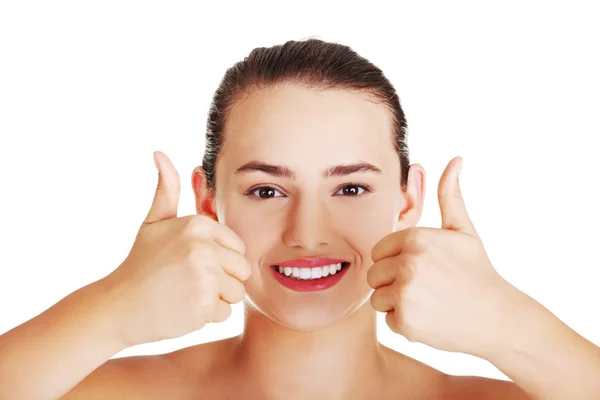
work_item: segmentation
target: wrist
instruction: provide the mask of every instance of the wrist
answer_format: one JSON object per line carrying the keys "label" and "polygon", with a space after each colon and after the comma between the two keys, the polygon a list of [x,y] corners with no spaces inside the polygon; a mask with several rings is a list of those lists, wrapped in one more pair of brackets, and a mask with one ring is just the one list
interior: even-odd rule
{"label": "wrist", "polygon": [[527,333],[525,328],[528,315],[535,311],[532,307],[537,304],[528,296],[502,278],[489,293],[488,312],[486,321],[482,322],[482,326],[480,338],[475,349],[469,353],[491,362],[491,360],[507,352],[518,351],[516,347],[520,346]]}
{"label": "wrist", "polygon": [[592,343],[582,337],[557,318],[546,308],[535,300],[511,285],[506,291],[506,297],[498,311],[498,317],[488,331],[489,337],[485,346],[480,346],[475,355],[488,361],[512,380],[520,387],[540,399],[559,399],[574,398],[581,399],[594,398],[592,394],[598,393],[600,386],[597,379],[600,368],[600,349]]}
{"label": "wrist", "polygon": [[113,274],[110,274],[105,277],[91,284],[90,287],[92,294],[96,299],[98,319],[101,321],[101,330],[115,345],[122,349],[128,348],[138,344],[133,337],[132,330],[127,323],[132,320],[127,315],[126,304],[128,303],[124,300],[122,284],[115,278]]}

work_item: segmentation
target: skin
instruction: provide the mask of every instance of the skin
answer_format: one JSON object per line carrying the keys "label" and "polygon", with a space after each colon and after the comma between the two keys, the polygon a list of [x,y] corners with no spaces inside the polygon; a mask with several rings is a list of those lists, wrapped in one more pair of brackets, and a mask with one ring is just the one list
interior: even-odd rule
{"label": "skin", "polygon": [[[245,256],[252,269],[250,278],[243,281],[246,292],[244,329],[241,335],[161,354],[110,359],[87,376],[63,398],[158,399],[315,399],[532,399],[513,382],[466,376],[450,376],[378,343],[375,310],[404,309],[397,301],[405,297],[385,287],[388,272],[398,273],[395,279],[399,281],[405,262],[393,262],[390,268],[383,266],[394,259],[399,248],[412,268],[449,255],[429,232],[417,240],[410,233],[422,214],[426,173],[418,163],[410,166],[407,191],[400,191],[400,164],[391,142],[388,110],[358,94],[339,90],[319,91],[288,85],[258,91],[236,103],[228,119],[226,137],[217,166],[217,184],[215,192],[208,191],[202,167],[193,169],[192,180],[197,212],[224,224],[244,242]],[[269,265],[280,260],[323,256],[341,258],[352,263],[339,284],[321,292],[296,293],[276,283]],[[235,172],[252,160],[283,166],[294,173],[277,176],[261,171]],[[360,162],[372,164],[378,172],[363,171],[327,177],[322,172],[333,166]],[[445,225],[456,229],[460,208],[453,194],[441,203]],[[408,321],[426,322],[445,318],[412,318],[385,318],[391,330],[413,340],[397,322]],[[109,281],[101,281],[79,296],[104,299]],[[456,165],[452,160],[439,183],[444,193],[451,193],[448,184],[455,177]],[[416,331],[437,332],[437,339],[448,332],[428,323]],[[513,354],[498,361],[509,372],[515,371]],[[474,341],[455,332],[453,346]],[[514,375],[527,384],[532,374],[524,370]],[[438,316],[427,295],[419,301]],[[263,200],[255,189],[270,185]],[[440,267],[456,272],[455,264],[444,262]],[[113,349],[104,349],[98,359],[117,352]],[[68,309],[80,302],[75,298],[62,306]],[[430,276],[429,283],[440,289],[439,281]],[[428,252],[418,247],[431,239]],[[167,197],[176,204],[178,197],[172,193]],[[365,185],[371,192],[363,192],[364,188],[348,185]],[[535,385],[547,375],[534,377]],[[168,211],[168,202],[161,207]],[[456,308],[466,308],[459,302]]]}
{"label": "skin", "polygon": [[[406,192],[400,190],[399,161],[390,142],[387,110],[358,94],[339,90],[319,91],[289,85],[258,91],[236,103],[228,120],[226,138],[217,167],[217,191],[208,191],[201,166],[191,173],[197,212],[229,227],[245,244],[245,256],[252,269],[250,278],[243,281],[246,292],[244,329],[241,335],[157,355],[111,359],[97,368],[63,398],[159,399],[166,398],[307,399],[312,398],[351,399],[595,399],[599,391],[600,349],[575,332],[538,303],[498,277],[467,214],[458,183],[460,159],[451,160],[439,181],[438,193],[443,229],[416,227],[423,209],[425,173],[418,163],[410,166]],[[385,312],[388,328],[412,342],[419,342],[437,349],[471,354],[487,360],[515,382],[468,376],[451,376],[386,347],[377,341],[375,310]],[[341,258],[352,262],[339,284],[322,292],[296,293],[276,283],[269,266],[279,260],[323,256]],[[361,170],[350,175],[323,175],[332,166],[359,162],[374,165],[377,172]],[[287,174],[274,174],[272,169],[237,173],[250,162],[263,162],[287,168]],[[105,299],[104,280],[76,296]],[[74,297],[44,316],[51,319],[82,303]],[[96,360],[117,352],[113,347],[96,349]],[[32,332],[47,323],[41,320],[25,326]],[[269,186],[261,200],[256,189]],[[69,331],[80,331],[82,326],[75,324]],[[169,200],[179,199],[171,192]]]}
{"label": "skin", "polygon": [[[216,169],[216,191],[208,192],[202,167],[195,167],[192,176],[197,212],[208,215],[230,227],[246,243],[246,255],[252,266],[252,276],[244,283],[246,288],[244,333],[237,337],[173,353],[178,370],[186,370],[189,382],[197,382],[199,393],[221,393],[228,387],[235,398],[255,392],[261,398],[288,398],[291,391],[295,398],[397,398],[401,394],[410,398],[445,398],[464,395],[468,389],[480,396],[489,388],[522,394],[512,383],[481,378],[457,379],[381,345],[376,334],[376,313],[368,301],[373,291],[367,282],[367,273],[372,264],[371,251],[374,245],[391,232],[415,226],[422,214],[425,189],[425,170],[418,164],[411,165],[406,193],[400,189],[400,162],[391,142],[390,112],[382,105],[374,104],[362,95],[342,90],[319,91],[292,85],[286,85],[253,92],[235,104],[229,117],[224,145]],[[344,278],[334,287],[321,292],[297,293],[283,287],[273,277],[269,266],[279,260],[321,256],[343,258],[352,263]],[[357,172],[344,176],[323,177],[322,171],[336,165],[360,163],[375,165],[381,172]],[[278,176],[262,171],[235,172],[251,160],[289,168],[295,176]],[[265,186],[275,189],[262,199],[258,189]],[[367,192],[353,184],[366,185],[372,192]],[[190,362],[203,367],[189,368]],[[227,386],[230,381],[242,385]]]}
{"label": "skin", "polygon": [[[222,234],[228,232],[227,246],[244,247],[219,268],[225,279],[238,267],[244,270],[235,295],[231,290],[220,292],[223,302],[237,303],[244,297],[245,325],[242,335],[161,354],[108,359],[122,349],[160,337],[178,337],[172,332],[189,331],[184,322],[196,322],[195,310],[177,305],[208,301],[199,295],[215,297],[214,264],[204,265],[208,285],[197,291],[184,272],[198,273],[188,262],[191,241],[202,240],[198,233],[173,238],[174,227],[151,239],[147,223],[183,223],[177,216],[180,177],[164,153],[156,152],[159,181],[152,207],[127,258],[112,274],[72,293],[41,315],[0,336],[2,392],[12,398],[111,399],[315,399],[530,399],[515,383],[478,377],[450,376],[378,343],[375,310],[386,312],[387,325],[394,333],[439,349],[482,356],[538,399],[568,399],[576,386],[578,399],[595,398],[597,349],[551,315],[511,291],[469,291],[488,278],[491,265],[474,234],[458,191],[457,164],[452,160],[441,177],[438,190],[443,230],[415,227],[422,213],[426,173],[418,163],[410,166],[407,191],[400,191],[400,163],[392,147],[388,111],[359,94],[339,90],[317,91],[289,85],[256,92],[236,103],[228,120],[226,138],[217,167],[217,191],[208,191],[201,166],[193,169],[192,180],[198,216],[187,216]],[[324,256],[344,259],[351,263],[338,285],[319,292],[293,292],[276,283],[270,264],[287,259]],[[169,276],[144,284],[127,276],[136,266],[179,265]],[[161,305],[174,298],[176,307],[145,310],[138,304],[157,300],[151,293],[187,288],[190,292],[162,298]],[[169,318],[167,328],[154,336],[145,321],[154,316]],[[287,174],[274,174],[273,168],[259,171],[247,167],[250,161],[285,166]],[[218,315],[196,315],[217,323],[229,317],[230,305],[223,303],[228,308]],[[498,296],[515,307],[494,311],[492,300]],[[476,328],[491,321],[492,332]],[[363,168],[350,170],[348,165],[360,162]],[[512,318],[509,330],[501,328]]]}
{"label": "skin", "polygon": [[[399,161],[390,142],[387,110],[356,93],[341,91],[317,91],[290,85],[255,92],[236,104],[228,120],[226,139],[217,167],[217,190],[208,192],[201,166],[193,170],[192,181],[199,220],[229,234],[242,249],[228,262],[224,277],[235,266],[253,270],[238,281],[238,296],[226,291],[229,303],[239,302],[244,295],[245,325],[242,335],[164,354],[103,360],[134,343],[145,343],[125,326],[140,315],[128,309],[138,284],[118,285],[120,277],[112,274],[71,294],[43,314],[1,336],[0,348],[4,348],[0,369],[11,372],[1,385],[13,398],[54,398],[72,388],[62,399],[154,399],[173,398],[300,399],[319,398],[342,399],[595,399],[600,390],[597,379],[600,368],[600,349],[568,327],[543,306],[498,277],[467,214],[458,183],[460,158],[453,159],[443,173],[437,190],[443,229],[417,227],[424,201],[425,172],[417,163],[410,166],[407,192],[400,191]],[[377,341],[375,310],[385,312],[387,325],[395,333],[440,350],[461,352],[484,358],[510,377],[515,383],[478,377],[450,376],[384,346]],[[293,292],[276,283],[270,265],[285,259],[322,256],[340,258],[352,263],[337,286],[318,292]],[[165,172],[166,155],[162,154],[159,184],[148,220],[176,219],[180,178],[172,165]],[[278,175],[273,168],[247,168],[261,161],[280,166]],[[209,294],[215,286],[205,286],[202,291],[191,289],[192,295]],[[143,247],[136,254],[154,259],[158,256]],[[349,172],[348,165],[361,162],[364,168]],[[166,239],[162,236],[151,245],[160,249]],[[217,322],[229,317],[229,312],[209,320]],[[117,322],[108,315],[128,315]],[[137,263],[123,263],[116,271]],[[163,173],[173,178],[167,186]],[[88,349],[80,360],[80,348]]]}

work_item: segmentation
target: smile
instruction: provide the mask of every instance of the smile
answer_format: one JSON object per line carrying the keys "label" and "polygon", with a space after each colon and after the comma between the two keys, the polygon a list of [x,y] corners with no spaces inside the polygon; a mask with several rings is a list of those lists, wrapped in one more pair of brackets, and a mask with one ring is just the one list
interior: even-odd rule
{"label": "smile", "polygon": [[339,263],[331,264],[309,268],[305,267],[282,266],[274,265],[270,267],[274,278],[279,283],[286,288],[298,292],[313,292],[328,289],[336,285],[345,275],[351,265],[349,262],[341,262]]}
{"label": "smile", "polygon": [[304,268],[285,266],[279,266],[275,265],[271,267],[281,275],[298,280],[311,280],[324,278],[328,276],[332,276],[338,273],[343,269],[349,266],[349,262],[342,262],[340,263],[332,264],[319,267],[308,268]]}

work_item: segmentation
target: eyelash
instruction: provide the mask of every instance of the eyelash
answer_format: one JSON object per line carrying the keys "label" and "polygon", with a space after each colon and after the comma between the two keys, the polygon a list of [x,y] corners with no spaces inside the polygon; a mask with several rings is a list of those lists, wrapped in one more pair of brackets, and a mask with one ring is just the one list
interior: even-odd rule
{"label": "eyelash", "polygon": [[[361,194],[355,195],[342,195],[340,196],[351,198],[359,198],[364,196],[372,192],[372,189],[367,186],[357,183],[349,183],[340,187],[336,192],[336,193],[340,190],[349,187],[357,187],[362,189],[365,191]],[[254,196],[253,193],[261,189],[271,189],[280,192],[280,191],[271,186],[261,186],[250,189],[243,195],[250,197],[254,197],[258,200],[266,200],[271,199],[277,197],[272,197],[262,198],[259,196]],[[285,196],[277,196],[280,197],[287,197]]]}

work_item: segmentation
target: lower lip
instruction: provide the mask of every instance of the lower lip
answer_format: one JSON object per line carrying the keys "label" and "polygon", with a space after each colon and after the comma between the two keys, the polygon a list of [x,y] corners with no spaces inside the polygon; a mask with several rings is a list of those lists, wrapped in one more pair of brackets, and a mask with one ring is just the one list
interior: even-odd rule
{"label": "lower lip", "polygon": [[338,283],[351,265],[348,264],[335,274],[322,278],[306,280],[295,279],[279,273],[274,267],[270,267],[274,275],[276,280],[284,286],[295,291],[304,292],[318,291],[327,289]]}

